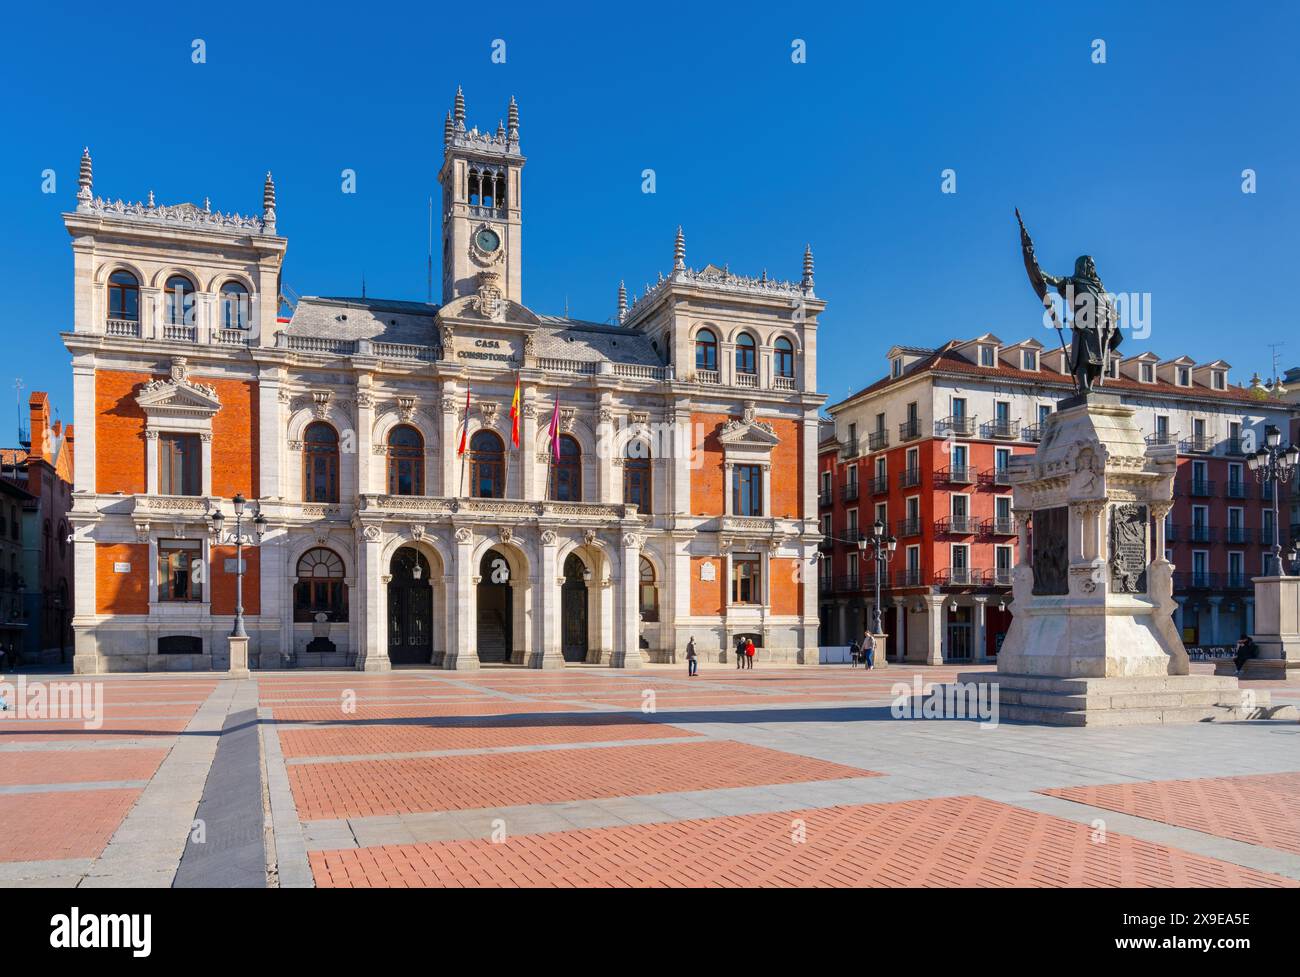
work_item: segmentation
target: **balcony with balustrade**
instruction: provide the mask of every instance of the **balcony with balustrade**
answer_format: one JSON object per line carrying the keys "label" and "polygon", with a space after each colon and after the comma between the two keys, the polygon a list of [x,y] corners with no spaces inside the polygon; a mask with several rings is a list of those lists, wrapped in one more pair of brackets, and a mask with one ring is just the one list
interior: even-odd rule
{"label": "balcony with balustrade", "polygon": [[921,424],[919,418],[912,418],[899,424],[899,438],[900,442],[906,442],[916,440],[921,437]]}
{"label": "balcony with balustrade", "polygon": [[1254,542],[1254,533],[1252,529],[1239,525],[1230,525],[1226,528],[1225,535],[1225,542],[1232,544],[1249,544]]}
{"label": "balcony with balustrade", "polygon": [[981,425],[981,437],[988,439],[1007,440],[1016,440],[1021,434],[1021,424],[1020,419],[996,418]]}
{"label": "balcony with balustrade", "polygon": [[1203,478],[1191,478],[1184,482],[1182,487],[1184,491],[1194,497],[1208,498],[1213,496],[1215,491],[1215,481]]}
{"label": "balcony with balustrade", "polygon": [[1009,468],[992,468],[979,473],[978,482],[981,487],[995,488],[1010,487],[1011,483]]}
{"label": "balcony with balustrade", "polygon": [[987,571],[972,568],[954,567],[937,571],[933,581],[936,586],[943,587],[977,587],[982,586]]}
{"label": "balcony with balustrade", "polygon": [[847,503],[859,501],[859,483],[856,481],[851,481],[841,486],[841,500]]}
{"label": "balcony with balustrade", "polygon": [[959,466],[942,467],[936,471],[936,480],[937,484],[958,485],[969,485],[975,481],[975,471],[968,466]]}
{"label": "balcony with balustrade", "polygon": [[936,520],[934,524],[934,534],[939,535],[968,536],[977,533],[978,523],[968,516],[953,516],[946,519]]}
{"label": "balcony with balustrade", "polygon": [[919,486],[921,481],[921,472],[919,468],[909,468],[899,473],[899,487],[905,489]]}
{"label": "balcony with balustrade", "polygon": [[935,422],[935,435],[941,437],[972,437],[976,429],[976,421],[973,416],[963,415],[950,415]]}
{"label": "balcony with balustrade", "polygon": [[1023,429],[1022,436],[1022,440],[1033,443],[1041,442],[1045,425],[1041,424],[1028,425]]}
{"label": "balcony with balustrade", "polygon": [[880,495],[889,493],[889,480],[887,475],[879,475],[870,480],[871,491],[873,495]]}
{"label": "balcony with balustrade", "polygon": [[1180,454],[1212,454],[1216,445],[1214,439],[1208,436],[1194,436],[1180,441],[1178,448]]}
{"label": "balcony with balustrade", "polygon": [[1016,526],[1014,517],[996,517],[982,521],[980,528],[980,534],[986,536],[1017,536]]}
{"label": "balcony with balustrade", "polygon": [[894,574],[894,586],[901,588],[921,586],[924,578],[922,570],[917,567],[896,570]]}
{"label": "balcony with balustrade", "polygon": [[868,446],[870,451],[878,451],[883,450],[889,447],[889,436],[885,429],[881,428],[869,433],[868,438]]}
{"label": "balcony with balustrade", "polygon": [[909,519],[904,518],[897,522],[897,535],[901,538],[916,536],[920,535],[921,531],[921,522],[919,518]]}

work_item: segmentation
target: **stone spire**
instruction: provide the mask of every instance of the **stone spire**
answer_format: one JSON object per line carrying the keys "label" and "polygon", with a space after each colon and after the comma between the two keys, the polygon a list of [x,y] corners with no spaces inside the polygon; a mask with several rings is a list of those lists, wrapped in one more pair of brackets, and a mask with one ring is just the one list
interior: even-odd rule
{"label": "stone spire", "polygon": [[263,203],[263,226],[269,232],[274,233],[276,221],[276,195],[275,186],[271,172],[268,170],[264,180]]}
{"label": "stone spire", "polygon": [[674,249],[674,271],[685,269],[685,243],[683,229],[679,224],[676,234]]}
{"label": "stone spire", "polygon": [[93,176],[92,161],[88,147],[85,147],[80,162],[79,187],[77,196],[79,208],[88,208],[93,198]]}
{"label": "stone spire", "polygon": [[453,139],[455,129],[451,110],[447,110],[444,129],[444,141],[445,145],[450,145]]}
{"label": "stone spire", "polygon": [[505,137],[505,130],[504,125],[499,118],[498,127],[496,131],[496,138],[502,141]]}
{"label": "stone spire", "polygon": [[515,97],[511,95],[508,111],[507,122],[508,120],[508,139],[513,142],[517,142],[519,138],[519,115],[517,103]]}
{"label": "stone spire", "polygon": [[454,119],[456,131],[465,131],[465,102],[462,89],[459,85],[458,87],[454,103]]}
{"label": "stone spire", "polygon": [[618,293],[618,319],[621,324],[627,315],[628,307],[628,297],[625,282],[621,280],[619,284]]}
{"label": "stone spire", "polygon": [[807,244],[805,250],[803,260],[803,275],[801,284],[804,292],[811,293],[814,287],[814,261],[810,244]]}

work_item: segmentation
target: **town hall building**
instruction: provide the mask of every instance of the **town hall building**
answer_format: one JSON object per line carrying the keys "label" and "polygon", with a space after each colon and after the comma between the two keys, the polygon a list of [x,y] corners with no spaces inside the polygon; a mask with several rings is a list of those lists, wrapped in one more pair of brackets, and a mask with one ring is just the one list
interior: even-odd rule
{"label": "town hall building", "polygon": [[441,170],[442,302],[304,296],[281,318],[281,273],[288,242],[279,232],[274,183],[267,174],[260,215],[242,216],[195,204],[126,203],[95,195],[89,150],[82,159],[76,210],[64,215],[75,262],[73,329],[62,336],[73,357],[76,451],[72,522],[75,671],[227,669],[242,568],[242,607],[253,667],[354,667],[370,671],[420,664],[462,669],[498,662],[554,669],[573,662],[629,667],[684,658],[689,641],[704,660],[729,660],[739,639],[751,636],[763,661],[817,663],[817,450],[816,325],[825,303],[815,295],[811,250],[797,282],[741,276],[719,266],[690,267],[679,227],[669,270],[632,301],[620,283],[616,309],[605,324],[543,314],[523,305],[524,158],[515,101],[494,133],[468,128],[461,93],[446,120]]}

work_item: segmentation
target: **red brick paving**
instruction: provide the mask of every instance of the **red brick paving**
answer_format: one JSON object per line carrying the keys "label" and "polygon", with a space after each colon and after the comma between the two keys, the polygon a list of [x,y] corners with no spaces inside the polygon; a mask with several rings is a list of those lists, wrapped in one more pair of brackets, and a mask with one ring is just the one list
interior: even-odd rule
{"label": "red brick paving", "polygon": [[372,704],[362,699],[353,713],[343,713],[340,705],[287,706],[279,705],[272,707],[272,715],[277,722],[351,722],[369,720],[386,720],[549,712],[582,712],[583,707],[559,702],[534,702],[497,699],[491,701],[450,703],[434,702],[393,704]]}
{"label": "red brick paving", "polygon": [[1176,826],[1300,855],[1300,772],[1234,777],[1130,783],[1048,789],[1037,791],[1044,794]]}
{"label": "red brick paving", "polygon": [[146,781],[152,778],[169,750],[132,748],[107,750],[8,752],[0,760],[0,784],[5,786],[120,781]]}
{"label": "red brick paving", "polygon": [[636,739],[691,737],[696,734],[664,724],[648,722],[638,716],[623,714],[552,717],[517,717],[489,720],[469,726],[348,726],[284,730],[279,736],[285,757],[360,755],[588,742],[600,742]]}
{"label": "red brick paving", "polygon": [[289,778],[301,820],[499,807],[587,799],[875,776],[868,771],[734,742],[710,741],[706,742],[392,760],[348,761],[288,766]]}
{"label": "red brick paving", "polygon": [[69,791],[0,795],[0,862],[96,857],[101,853],[141,792],[137,789],[115,789],[111,790]]}
{"label": "red brick paving", "polygon": [[[308,856],[317,886],[724,887],[770,886],[881,887],[977,886],[1056,887],[1186,887],[1299,886],[1295,881],[1113,833],[1104,844],[1092,843],[1090,827],[977,797],[956,797],[520,836],[498,843],[476,840],[313,852]],[[804,843],[792,843],[797,818],[804,822]]]}

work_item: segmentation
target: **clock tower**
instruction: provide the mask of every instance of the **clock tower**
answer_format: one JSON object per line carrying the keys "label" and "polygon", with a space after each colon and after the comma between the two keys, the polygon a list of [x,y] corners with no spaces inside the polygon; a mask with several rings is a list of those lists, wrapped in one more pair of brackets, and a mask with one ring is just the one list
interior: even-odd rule
{"label": "clock tower", "polygon": [[521,275],[521,171],[526,158],[520,153],[518,108],[512,96],[508,108],[506,125],[499,122],[495,134],[465,128],[465,98],[458,87],[453,110],[447,114],[444,136],[445,156],[438,178],[442,188],[443,304],[478,291],[482,272],[494,273],[505,298],[522,305]]}

